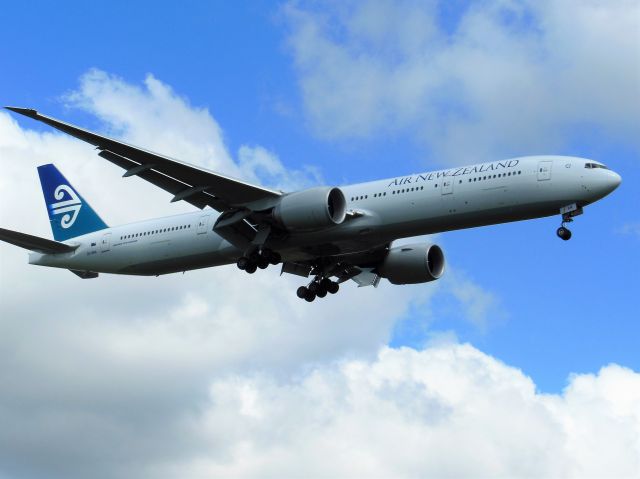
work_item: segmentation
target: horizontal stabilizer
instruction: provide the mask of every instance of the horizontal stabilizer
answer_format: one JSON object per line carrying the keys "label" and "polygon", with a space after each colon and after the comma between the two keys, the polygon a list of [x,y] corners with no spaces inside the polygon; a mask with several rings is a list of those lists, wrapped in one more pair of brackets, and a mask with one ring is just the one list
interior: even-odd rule
{"label": "horizontal stabilizer", "polygon": [[43,238],[27,234],[0,228],[0,240],[29,250],[45,254],[60,254],[74,251],[78,246],[73,246]]}

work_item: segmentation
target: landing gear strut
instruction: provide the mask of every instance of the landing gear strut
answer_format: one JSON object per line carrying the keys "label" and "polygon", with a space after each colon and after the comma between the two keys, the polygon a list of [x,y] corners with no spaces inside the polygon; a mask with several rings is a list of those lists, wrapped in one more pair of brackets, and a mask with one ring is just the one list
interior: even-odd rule
{"label": "landing gear strut", "polygon": [[336,294],[339,289],[339,284],[327,278],[316,277],[308,286],[302,286],[297,289],[297,296],[300,298],[310,302],[314,301],[316,297],[323,298],[328,294]]}
{"label": "landing gear strut", "polygon": [[265,269],[270,265],[275,265],[281,262],[281,258],[280,254],[269,249],[260,249],[262,250],[257,250],[250,253],[245,256],[240,257],[237,261],[237,267],[241,270],[243,270],[250,274],[254,273],[258,268]]}
{"label": "landing gear strut", "polygon": [[564,207],[559,210],[562,216],[562,221],[561,225],[557,230],[557,236],[564,241],[568,241],[572,237],[572,233],[566,226],[566,224],[572,222],[574,217],[583,214],[583,209],[575,204],[573,204]]}

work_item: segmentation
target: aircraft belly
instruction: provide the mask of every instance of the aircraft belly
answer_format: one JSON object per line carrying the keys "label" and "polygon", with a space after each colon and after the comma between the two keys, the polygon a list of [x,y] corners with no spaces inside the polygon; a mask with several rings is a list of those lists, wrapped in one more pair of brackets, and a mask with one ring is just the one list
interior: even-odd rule
{"label": "aircraft belly", "polygon": [[156,275],[222,265],[232,263],[239,254],[237,249],[217,235],[211,233],[205,236],[184,238],[162,244],[151,245],[145,252],[132,258],[125,264],[120,265],[115,272],[121,274]]}

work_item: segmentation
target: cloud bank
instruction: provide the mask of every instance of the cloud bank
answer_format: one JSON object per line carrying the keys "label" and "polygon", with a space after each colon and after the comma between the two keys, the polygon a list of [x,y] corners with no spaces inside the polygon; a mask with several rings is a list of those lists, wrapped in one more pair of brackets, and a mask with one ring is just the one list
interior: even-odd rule
{"label": "cloud bank", "polygon": [[[412,287],[356,288],[311,306],[295,298],[296,278],[282,277],[273,269],[248,277],[231,266],[157,278],[103,277],[85,282],[65,271],[27,266],[25,251],[0,243],[0,477],[102,477],[383,476],[554,475],[584,477],[589,475],[628,476],[638,475],[640,393],[638,374],[611,364],[595,375],[575,375],[562,395],[541,395],[527,376],[469,346],[448,342],[427,345],[419,350],[386,348],[394,324],[412,310],[425,310],[425,321],[436,321],[429,302],[435,292],[452,296],[469,321],[483,325],[496,311],[497,298],[461,273],[450,281]],[[95,69],[81,78],[79,88],[65,97],[68,104],[96,116],[107,133],[145,147],[246,179],[290,186],[314,183],[320,174],[312,168],[287,172],[276,156],[258,145],[240,147],[236,155],[229,152],[221,128],[207,110],[195,107],[151,75],[139,86]],[[1,226],[49,237],[50,233],[34,166],[54,161],[107,221],[113,224],[189,210],[188,206],[168,203],[170,196],[138,179],[122,180],[121,171],[96,156],[92,147],[56,132],[37,133],[5,113],[0,113],[0,158],[5,173],[0,180],[0,196],[8,201],[0,213]]]}
{"label": "cloud bank", "polygon": [[599,136],[639,149],[640,125],[636,118],[640,107],[640,4],[632,0],[597,0],[537,1],[485,0],[464,6],[446,1],[382,1],[337,2],[321,8],[311,2],[290,2],[283,10],[290,33],[288,44],[294,58],[305,110],[310,124],[318,136],[332,140],[373,139],[383,135],[409,135],[430,149],[433,160],[443,163],[473,162],[500,157],[560,151],[571,152],[576,135],[588,133],[590,137]]}

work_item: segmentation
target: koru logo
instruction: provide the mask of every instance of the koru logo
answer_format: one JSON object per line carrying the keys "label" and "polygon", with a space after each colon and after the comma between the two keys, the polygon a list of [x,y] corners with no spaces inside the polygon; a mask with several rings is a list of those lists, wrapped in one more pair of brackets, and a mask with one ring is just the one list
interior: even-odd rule
{"label": "koru logo", "polygon": [[[50,205],[53,214],[56,215],[62,214],[61,224],[62,228],[68,228],[72,226],[76,220],[82,205],[81,200],[71,187],[67,185],[59,185],[54,192],[55,199],[59,201]],[[68,198],[70,199],[65,199],[65,193]]]}

